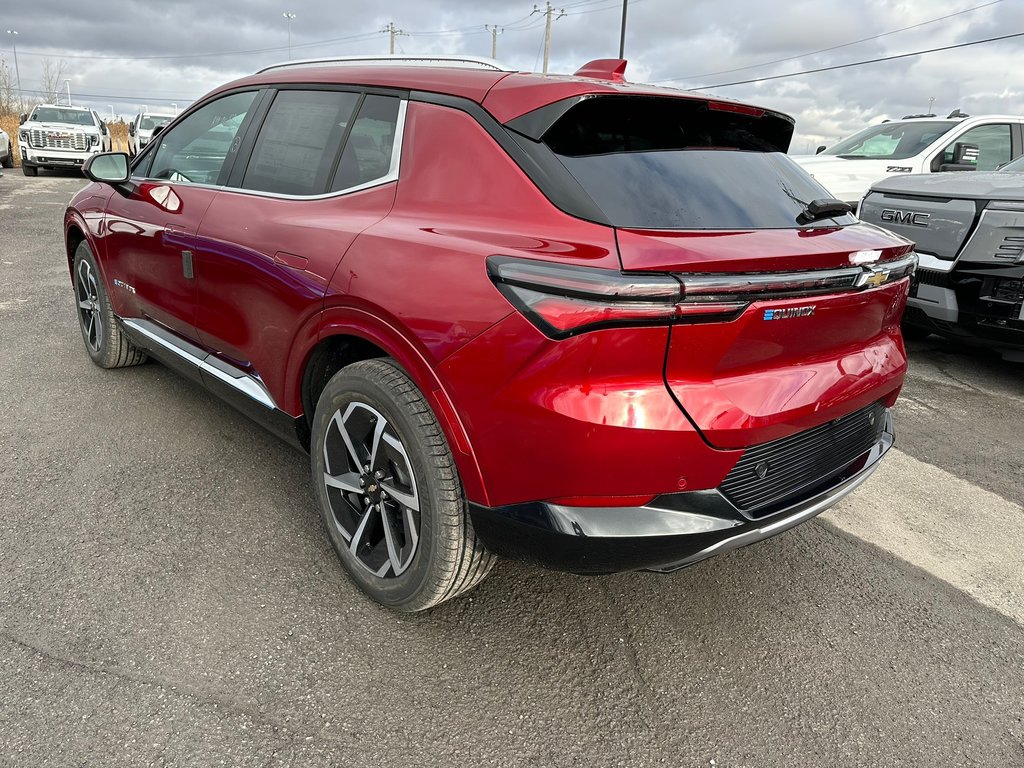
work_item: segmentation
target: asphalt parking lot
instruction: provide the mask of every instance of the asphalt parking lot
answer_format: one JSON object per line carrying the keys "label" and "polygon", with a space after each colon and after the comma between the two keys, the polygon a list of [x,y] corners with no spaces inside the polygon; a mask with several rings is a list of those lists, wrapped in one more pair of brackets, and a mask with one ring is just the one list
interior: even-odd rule
{"label": "asphalt parking lot", "polygon": [[307,459],[159,364],[105,372],[88,361],[76,323],[60,228],[63,206],[84,180],[69,173],[26,178],[13,170],[0,179],[0,766],[834,766],[1024,766],[1024,461],[1024,367],[932,338],[911,348],[912,371],[897,412],[898,448],[865,487],[822,518],[761,544],[668,576],[640,573],[585,579],[504,561],[472,595],[419,616],[397,616],[370,602],[346,579],[323,534],[309,485]]}

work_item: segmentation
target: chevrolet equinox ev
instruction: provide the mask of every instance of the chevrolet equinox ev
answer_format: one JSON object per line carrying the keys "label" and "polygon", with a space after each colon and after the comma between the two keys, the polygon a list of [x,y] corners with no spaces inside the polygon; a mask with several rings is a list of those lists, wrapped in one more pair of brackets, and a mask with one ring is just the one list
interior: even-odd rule
{"label": "chevrolet equinox ev", "polygon": [[304,61],[271,67],[213,91],[177,118],[130,162],[124,153],[99,154],[85,168],[91,183],[73,198],[65,214],[66,252],[83,340],[90,358],[104,369],[136,365],[153,356],[201,384],[310,455],[314,491],[330,541],[353,581],[378,602],[404,612],[425,609],[473,588],[501,555],[580,574],[643,569],[668,572],[787,530],[829,507],[866,479],[894,441],[890,413],[907,369],[900,323],[916,258],[911,241],[859,221],[785,155],[795,122],[779,112],[687,92],[627,83],[622,59],[593,61],[571,77],[510,72],[489,60],[408,58]]}

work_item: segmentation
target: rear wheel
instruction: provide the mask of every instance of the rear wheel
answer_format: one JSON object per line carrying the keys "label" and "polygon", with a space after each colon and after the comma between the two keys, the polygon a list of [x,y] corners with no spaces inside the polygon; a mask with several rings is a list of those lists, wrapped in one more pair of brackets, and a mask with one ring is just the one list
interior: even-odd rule
{"label": "rear wheel", "polygon": [[83,241],[76,250],[74,261],[74,285],[79,323],[86,349],[94,363],[103,368],[116,368],[134,366],[146,361],[146,355],[126,338],[119,327],[108,299],[105,287],[88,244]]}
{"label": "rear wheel", "polygon": [[34,177],[38,175],[38,170],[37,166],[25,164],[23,160],[22,168],[24,176]]}
{"label": "rear wheel", "polygon": [[12,168],[14,164],[13,161],[13,150],[9,149],[7,155],[3,158],[2,165],[5,168]]}
{"label": "rear wheel", "polygon": [[450,449],[431,409],[412,381],[389,359],[360,361],[342,369],[329,381],[317,405],[312,432],[311,461],[314,486],[328,536],[346,570],[359,587],[377,602],[400,611],[422,611],[469,590],[487,575],[495,559],[477,539],[469,519],[468,508]]}

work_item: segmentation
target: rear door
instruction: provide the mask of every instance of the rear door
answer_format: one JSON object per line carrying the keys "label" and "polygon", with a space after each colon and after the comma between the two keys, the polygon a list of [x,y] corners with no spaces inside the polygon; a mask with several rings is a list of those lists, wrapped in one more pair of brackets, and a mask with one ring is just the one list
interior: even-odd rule
{"label": "rear door", "polygon": [[198,288],[196,323],[202,343],[224,361],[263,381],[272,394],[281,392],[290,345],[301,325],[322,309],[326,287],[340,260],[359,233],[385,216],[393,206],[405,101],[393,93],[327,88],[294,87],[278,90],[259,130],[254,133],[247,162],[234,168],[228,189],[214,200],[199,231],[196,269]]}

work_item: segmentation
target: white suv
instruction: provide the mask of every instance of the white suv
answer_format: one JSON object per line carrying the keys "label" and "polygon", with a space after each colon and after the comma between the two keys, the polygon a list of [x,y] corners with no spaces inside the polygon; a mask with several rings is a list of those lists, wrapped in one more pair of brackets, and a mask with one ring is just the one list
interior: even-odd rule
{"label": "white suv", "polygon": [[1023,116],[988,115],[971,117],[955,111],[946,120],[927,115],[888,121],[866,128],[813,156],[793,156],[794,160],[837,198],[857,206],[872,184],[895,174],[924,173],[967,170],[993,170],[1024,153],[1022,145]]}
{"label": "white suv", "polygon": [[129,125],[128,131],[129,155],[133,157],[152,140],[153,131],[158,127],[165,125],[174,119],[175,115],[168,113],[145,112],[137,114]]}
{"label": "white suv", "polygon": [[95,111],[85,108],[45,104],[36,106],[29,115],[22,115],[18,136],[23,171],[26,176],[36,176],[39,168],[81,167],[89,157],[104,150],[109,144],[109,132]]}

